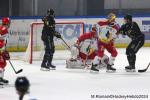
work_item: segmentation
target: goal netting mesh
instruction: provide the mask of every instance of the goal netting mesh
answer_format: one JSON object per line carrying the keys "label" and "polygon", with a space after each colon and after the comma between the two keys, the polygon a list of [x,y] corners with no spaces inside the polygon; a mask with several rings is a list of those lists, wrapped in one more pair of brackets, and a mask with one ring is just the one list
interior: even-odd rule
{"label": "goal netting mesh", "polygon": [[[31,26],[30,37],[28,46],[24,56],[24,60],[27,62],[32,63],[32,61],[37,60],[42,60],[43,58],[44,53],[45,53],[43,41],[42,42],[41,37],[43,26],[45,24],[41,23],[32,23]],[[55,28],[57,32],[59,32],[62,36],[62,38],[66,41],[69,46],[73,45],[74,43],[80,35],[84,33],[84,23],[82,22],[58,22],[60,23],[56,23],[56,28]],[[54,54],[54,59],[66,59],[67,56],[66,56],[68,52],[64,51],[67,47],[61,39],[54,38],[54,41],[56,50],[64,50],[61,52],[57,52],[57,55]]]}

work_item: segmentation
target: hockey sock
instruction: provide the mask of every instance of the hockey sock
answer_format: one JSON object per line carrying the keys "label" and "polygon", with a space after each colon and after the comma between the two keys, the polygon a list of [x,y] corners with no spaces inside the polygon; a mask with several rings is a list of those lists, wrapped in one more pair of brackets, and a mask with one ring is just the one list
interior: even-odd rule
{"label": "hockey sock", "polygon": [[50,65],[51,65],[53,57],[53,56],[52,54],[49,58],[48,63]]}
{"label": "hockey sock", "polygon": [[42,65],[43,67],[46,66],[48,60],[48,56],[46,55],[44,55],[42,63],[41,67]]}
{"label": "hockey sock", "polygon": [[96,56],[95,57],[93,61],[93,64],[96,65],[97,64],[98,65],[101,59],[100,57]]}
{"label": "hockey sock", "polygon": [[112,57],[112,55],[109,59],[109,60],[108,64],[113,65],[115,60],[115,57]]}
{"label": "hockey sock", "polygon": [[136,55],[127,55],[127,60],[128,58],[129,65],[135,68]]}

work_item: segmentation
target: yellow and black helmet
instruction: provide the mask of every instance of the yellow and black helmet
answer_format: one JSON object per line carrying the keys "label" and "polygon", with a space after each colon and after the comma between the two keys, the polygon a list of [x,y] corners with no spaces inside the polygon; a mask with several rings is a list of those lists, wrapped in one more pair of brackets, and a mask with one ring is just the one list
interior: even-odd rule
{"label": "yellow and black helmet", "polygon": [[107,17],[108,20],[114,20],[116,17],[117,16],[113,13],[109,13]]}

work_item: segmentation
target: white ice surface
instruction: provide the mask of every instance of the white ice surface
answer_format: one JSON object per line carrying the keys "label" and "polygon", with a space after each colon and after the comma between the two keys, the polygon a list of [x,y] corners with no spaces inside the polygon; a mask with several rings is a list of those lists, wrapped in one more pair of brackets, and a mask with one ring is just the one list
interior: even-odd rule
{"label": "white ice surface", "polygon": [[[124,66],[128,65],[125,53],[125,49],[117,49],[118,51],[118,55],[116,59],[114,67],[118,69],[116,73],[106,73],[105,69],[96,74],[90,73],[90,72],[86,70],[76,69],[66,69],[65,66],[65,60],[55,60],[54,59],[53,64],[57,66],[57,70],[48,72],[40,71],[40,67],[41,61],[37,61],[35,62],[31,65],[19,60],[12,60],[12,62],[14,66],[17,70],[21,68],[23,68],[23,72],[19,74],[15,75],[13,71],[8,62],[5,73],[5,78],[9,80],[10,84],[4,88],[0,88],[0,100],[18,100],[18,97],[15,90],[14,86],[14,82],[17,76],[27,76],[27,78],[29,78],[31,85],[30,89],[31,95],[38,98],[40,100],[125,100],[123,99],[104,99],[94,98],[96,99],[91,98],[91,95],[108,95],[112,94],[123,95],[136,94],[141,95],[149,95],[149,99],[125,99],[128,100],[150,100],[150,70],[144,73],[137,73],[139,72],[132,73],[128,73],[124,71]],[[150,61],[150,48],[143,48],[137,53],[136,69],[141,69],[145,68]],[[65,54],[63,52],[62,54],[58,51],[56,51],[60,56]]]}

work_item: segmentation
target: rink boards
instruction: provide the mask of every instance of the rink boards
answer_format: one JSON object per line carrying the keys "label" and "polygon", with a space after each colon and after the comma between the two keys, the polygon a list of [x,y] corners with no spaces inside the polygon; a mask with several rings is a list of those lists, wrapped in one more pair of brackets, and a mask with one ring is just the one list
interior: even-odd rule
{"label": "rink boards", "polygon": [[[29,39],[31,31],[31,23],[37,23],[42,22],[40,18],[41,17],[30,17],[32,18],[24,17],[16,17],[11,20],[11,24],[9,32],[10,32],[9,38],[11,38],[12,39],[8,39],[8,44],[7,48],[11,51],[25,51],[28,45],[29,41]],[[70,17],[71,18],[67,17],[68,18],[63,17],[61,18],[56,18],[56,22],[83,22],[84,24],[84,32],[89,32],[94,24],[101,20],[105,20],[105,18],[103,17],[91,17],[87,18],[83,17],[80,18]],[[66,26],[60,27],[62,26],[57,27],[56,25],[56,30],[59,31],[61,31],[62,37],[63,35],[64,40],[68,41],[68,44],[71,45],[75,40],[75,38],[79,37],[82,33],[83,35],[83,31],[82,31],[75,26],[74,24],[70,30],[70,25],[69,27],[66,23]],[[137,22],[139,24],[140,28],[145,35],[146,37],[145,36],[146,43],[145,41],[145,46],[150,46],[150,17],[134,17],[133,20]],[[128,37],[120,35],[118,39],[116,39],[116,46],[119,47],[125,47],[130,41],[130,39]],[[63,47],[62,44],[55,39],[56,47],[58,49],[64,49],[64,45]],[[122,25],[123,23],[123,19],[124,18],[120,17],[116,19],[116,22],[120,24],[118,25]],[[70,34],[66,34],[65,32],[69,30],[70,32]],[[39,31],[38,34],[41,34],[41,31]],[[42,31],[42,26],[41,29]]]}

